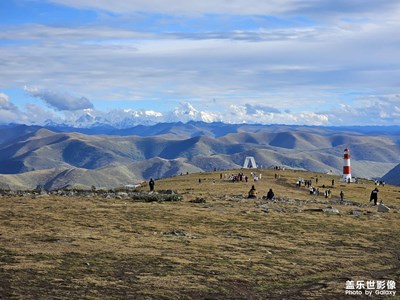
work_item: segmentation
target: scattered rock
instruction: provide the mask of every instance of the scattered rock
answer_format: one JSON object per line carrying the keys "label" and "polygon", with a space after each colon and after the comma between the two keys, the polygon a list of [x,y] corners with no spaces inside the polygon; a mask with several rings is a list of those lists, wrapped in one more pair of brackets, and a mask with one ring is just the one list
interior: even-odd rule
{"label": "scattered rock", "polygon": [[178,229],[174,229],[170,231],[164,233],[165,235],[169,235],[181,237],[185,237],[194,239],[198,237],[195,236],[187,233],[182,230]]}
{"label": "scattered rock", "polygon": [[385,205],[381,203],[380,203],[377,208],[377,212],[389,212],[390,208]]}
{"label": "scattered rock", "polygon": [[306,208],[302,210],[305,212],[324,212],[328,214],[340,214],[339,210],[330,206],[326,207],[328,208]]}
{"label": "scattered rock", "polygon": [[188,202],[195,203],[206,203],[206,199],[197,197],[196,199],[193,199]]}
{"label": "scattered rock", "polygon": [[326,207],[328,208],[323,209],[323,212],[330,214],[340,214],[339,210],[335,208],[331,207]]}
{"label": "scattered rock", "polygon": [[350,214],[355,216],[359,216],[363,215],[363,212],[359,210],[352,210]]}
{"label": "scattered rock", "polygon": [[309,212],[323,212],[323,209],[319,208],[307,208],[302,211]]}
{"label": "scattered rock", "polygon": [[178,228],[178,230],[174,229],[175,230],[172,230],[166,233],[169,235],[182,236],[186,236],[186,234],[183,230],[179,230]]}
{"label": "scattered rock", "polygon": [[172,195],[177,194],[177,191],[171,190],[166,190],[165,193],[166,194]]}

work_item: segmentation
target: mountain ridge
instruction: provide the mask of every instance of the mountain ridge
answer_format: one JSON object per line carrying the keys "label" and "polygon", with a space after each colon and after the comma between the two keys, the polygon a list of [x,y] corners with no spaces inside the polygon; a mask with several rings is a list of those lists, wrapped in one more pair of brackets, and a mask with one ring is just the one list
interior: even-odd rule
{"label": "mountain ridge", "polygon": [[[351,132],[347,129],[306,126],[239,124],[232,125],[218,123],[190,122],[186,124],[180,122],[139,127],[143,129],[142,135],[99,135],[74,132],[53,131],[44,127],[29,127],[18,125],[0,127],[0,131],[7,131],[7,136],[0,141],[0,183],[21,187],[25,179],[30,187],[37,184],[54,188],[69,185],[103,185],[107,187],[132,183],[138,181],[177,175],[188,172],[203,172],[217,170],[240,168],[246,156],[254,156],[258,165],[264,167],[279,165],[289,168],[320,172],[332,172],[341,174],[343,149],[350,146],[352,158],[353,176],[378,179],[383,176],[399,163],[400,151],[400,131],[387,132],[383,135],[371,135],[370,132],[380,132],[386,128],[362,128],[357,132]],[[29,178],[45,171],[46,175],[37,180]],[[145,136],[150,133],[155,135]]]}

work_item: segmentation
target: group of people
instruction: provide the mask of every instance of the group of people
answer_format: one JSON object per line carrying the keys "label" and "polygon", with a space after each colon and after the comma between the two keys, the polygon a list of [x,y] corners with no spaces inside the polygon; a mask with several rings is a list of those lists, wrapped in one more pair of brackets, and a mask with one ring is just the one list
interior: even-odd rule
{"label": "group of people", "polygon": [[[248,177],[242,173],[237,173],[239,174],[231,174],[228,178],[228,175],[226,174],[224,175],[225,179],[226,179],[232,182],[241,182],[243,181],[248,182]],[[220,175],[220,179],[222,179],[222,172]]]}
{"label": "group of people", "polygon": [[[257,198],[257,195],[258,193],[254,185],[252,185],[252,186],[248,193],[248,198],[251,199]],[[273,190],[271,189],[269,189],[266,196],[266,200],[274,200],[275,196]]]}
{"label": "group of people", "polygon": [[[310,194],[315,194],[319,195],[319,188],[315,189],[315,188],[311,186],[311,181],[306,181],[300,177],[296,185],[300,186],[306,182],[310,182],[309,186]],[[374,205],[377,205],[378,199],[378,193],[379,191],[377,187],[370,193],[370,202],[374,201]],[[251,199],[257,198],[258,192],[253,184],[248,193],[248,198]],[[266,195],[265,200],[274,200],[275,195],[272,189],[270,188]],[[237,181],[241,181],[245,180],[247,183],[247,176],[244,176],[243,173],[240,173],[235,177]],[[154,191],[155,181],[151,177],[149,184],[150,191]],[[325,189],[324,194],[325,198],[331,198],[332,194],[330,189]],[[340,202],[342,203],[344,200],[344,194],[343,189],[340,193]],[[334,181],[332,179],[332,185],[334,185]],[[198,180],[201,182],[201,179]],[[214,182],[215,184],[215,179]]]}

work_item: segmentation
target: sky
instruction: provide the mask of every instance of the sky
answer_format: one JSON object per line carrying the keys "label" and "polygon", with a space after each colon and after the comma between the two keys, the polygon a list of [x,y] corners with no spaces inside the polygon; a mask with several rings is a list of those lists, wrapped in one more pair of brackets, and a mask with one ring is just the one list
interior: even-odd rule
{"label": "sky", "polygon": [[[164,117],[178,111],[188,118],[235,123],[293,124],[306,125],[400,125],[400,0],[203,0],[199,1],[161,0],[0,0],[0,123],[42,124],[48,120],[72,122],[83,114],[120,117],[127,114],[153,116],[156,121],[170,120]],[[188,108],[197,113],[191,114]]]}

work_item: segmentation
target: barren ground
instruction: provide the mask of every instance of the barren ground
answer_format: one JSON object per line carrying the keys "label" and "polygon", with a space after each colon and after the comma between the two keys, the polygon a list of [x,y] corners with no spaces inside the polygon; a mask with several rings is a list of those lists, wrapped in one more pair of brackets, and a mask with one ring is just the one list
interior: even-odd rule
{"label": "barren ground", "polygon": [[[346,280],[393,280],[400,286],[400,187],[386,185],[380,187],[379,197],[393,209],[388,213],[379,213],[369,203],[369,195],[374,186],[373,182],[364,180],[357,184],[341,184],[338,177],[321,174],[293,171],[256,170],[263,175],[260,181],[231,183],[220,179],[220,172],[185,175],[156,181],[156,190],[175,190],[184,196],[181,202],[135,202],[128,199],[108,199],[97,197],[24,196],[0,197],[0,298],[35,299],[299,299],[347,299],[344,295]],[[296,187],[297,177],[313,180],[313,184],[323,191],[322,184],[332,190],[333,197],[327,200],[322,196],[310,195],[306,187]],[[279,201],[268,202],[260,198],[272,187]],[[259,199],[255,200],[244,198],[253,183],[259,192]],[[311,210],[332,206],[340,211],[339,215]],[[341,205],[337,199],[341,189],[345,194],[345,203]],[[189,201],[203,198],[206,203],[194,203]],[[241,171],[223,171],[229,175]],[[361,211],[358,216],[350,213],[355,210]],[[337,183],[331,187],[333,177]]]}

